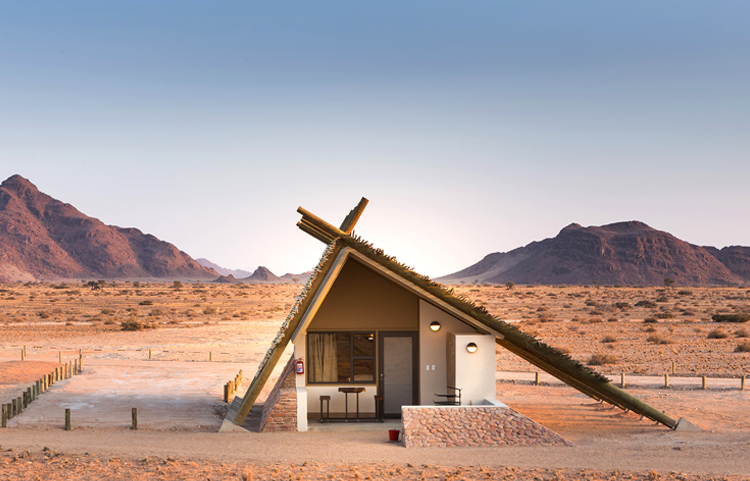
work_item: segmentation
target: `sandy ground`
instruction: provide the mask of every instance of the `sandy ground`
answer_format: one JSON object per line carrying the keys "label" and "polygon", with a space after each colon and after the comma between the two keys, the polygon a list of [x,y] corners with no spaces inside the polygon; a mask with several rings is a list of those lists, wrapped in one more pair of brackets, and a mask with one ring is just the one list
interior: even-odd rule
{"label": "sandy ground", "polygon": [[[543,480],[564,479],[750,479],[750,391],[739,391],[738,379],[709,378],[709,390],[701,390],[699,374],[736,376],[747,371],[747,354],[731,352],[738,338],[707,340],[708,320],[659,320],[654,329],[672,337],[672,345],[646,345],[643,322],[585,322],[563,319],[541,322],[535,318],[519,320],[549,339],[556,334],[581,359],[600,349],[633,361],[634,370],[627,362],[597,368],[619,381],[618,372],[654,374],[650,377],[627,376],[627,391],[675,417],[683,416],[704,428],[703,432],[675,432],[592,400],[542,374],[542,386],[533,385],[535,368],[498,353],[497,398],[573,441],[575,447],[407,449],[388,441],[385,431],[224,434],[215,433],[221,421],[223,384],[243,369],[246,387],[284,315],[276,312],[288,303],[290,292],[259,288],[257,306],[245,291],[227,287],[202,289],[194,296],[202,296],[217,309],[208,322],[165,321],[160,328],[126,333],[100,319],[115,315],[108,309],[90,326],[54,324],[24,314],[17,300],[27,295],[35,302],[84,303],[74,293],[61,300],[56,290],[41,288],[31,295],[16,287],[9,322],[0,327],[0,393],[3,403],[55,366],[61,352],[64,362],[76,358],[81,348],[84,356],[84,374],[57,383],[0,432],[0,479],[473,479]],[[184,303],[193,311],[200,311],[195,298],[157,286],[137,297],[134,292],[119,295],[120,309],[139,304],[145,296],[167,306]],[[519,296],[499,289],[481,288],[471,294],[486,296],[486,302],[519,302]],[[548,288],[523,289],[523,302],[551,304]],[[696,291],[694,301],[709,305],[720,297],[737,297],[739,293]],[[684,355],[669,390],[663,388],[663,374],[677,354]],[[583,309],[589,306],[565,308],[573,290],[557,291],[560,312]],[[139,408],[139,431],[130,430],[130,408]],[[71,408],[73,431],[63,431],[64,408]],[[60,316],[84,317],[68,306]],[[241,308],[232,308],[233,294],[240,293]],[[608,333],[618,338],[614,343],[599,342]],[[20,352],[26,344],[28,359],[20,363]],[[634,290],[630,302],[647,295]],[[691,348],[688,333],[700,336]],[[91,301],[104,302],[99,294]]]}

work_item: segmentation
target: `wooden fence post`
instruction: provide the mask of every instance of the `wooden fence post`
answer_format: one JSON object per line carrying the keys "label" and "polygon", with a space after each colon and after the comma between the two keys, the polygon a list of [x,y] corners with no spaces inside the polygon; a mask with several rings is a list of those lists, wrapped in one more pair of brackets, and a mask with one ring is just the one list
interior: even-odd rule
{"label": "wooden fence post", "polygon": [[740,386],[740,390],[743,391],[745,390],[745,375],[742,375],[741,377]]}
{"label": "wooden fence post", "polygon": [[707,384],[706,375],[703,375],[702,378],[702,388],[703,390],[707,389]]}
{"label": "wooden fence post", "polygon": [[62,364],[62,354],[60,350],[58,353],[58,359],[60,364]]}
{"label": "wooden fence post", "polygon": [[79,349],[79,360],[78,365],[79,373],[82,372],[83,364],[82,359],[82,349]]}
{"label": "wooden fence post", "polygon": [[70,410],[70,408],[66,408],[65,411],[65,429],[66,431],[70,431],[71,429]]}
{"label": "wooden fence post", "polygon": [[540,373],[537,371],[535,374],[535,385],[540,385]]}
{"label": "wooden fence post", "polygon": [[621,373],[621,388],[625,388],[625,374],[623,373]]}
{"label": "wooden fence post", "polygon": [[23,350],[21,350],[21,361],[24,361],[25,359],[25,355]]}
{"label": "wooden fence post", "polygon": [[149,357],[147,358],[150,360],[152,360],[152,349],[149,349],[148,354]]}
{"label": "wooden fence post", "polygon": [[665,383],[665,388],[669,388],[669,375],[668,373],[664,375]]}
{"label": "wooden fence post", "polygon": [[227,403],[229,402],[229,383],[226,383],[224,386],[224,402]]}
{"label": "wooden fence post", "polygon": [[213,358],[212,360],[213,355],[212,357],[212,352],[209,352],[209,362],[212,362]]}
{"label": "wooden fence post", "polygon": [[137,418],[137,408],[132,408],[131,413],[132,420],[132,424],[131,428],[132,430],[136,430],[138,429]]}
{"label": "wooden fence post", "polygon": [[79,374],[78,365],[78,359],[74,359],[73,363],[74,363],[73,367],[74,373],[75,375]]}
{"label": "wooden fence post", "polygon": [[17,399],[17,403],[18,413],[20,413],[22,412],[24,407],[22,401],[22,397],[19,396]]}
{"label": "wooden fence post", "polygon": [[7,427],[7,406],[6,404],[2,404],[1,408],[0,419],[0,427],[5,428]]}

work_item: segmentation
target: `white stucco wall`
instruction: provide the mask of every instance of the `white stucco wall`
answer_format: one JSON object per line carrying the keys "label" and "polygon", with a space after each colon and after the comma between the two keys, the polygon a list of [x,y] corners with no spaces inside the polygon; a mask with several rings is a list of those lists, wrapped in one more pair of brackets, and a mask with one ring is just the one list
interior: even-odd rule
{"label": "white stucco wall", "polygon": [[[435,393],[448,393],[447,389],[448,381],[447,354],[446,346],[448,333],[476,333],[474,329],[453,316],[421,299],[419,305],[420,373],[421,384],[420,389],[420,405],[431,405],[436,400]],[[441,325],[441,329],[435,333],[428,328],[433,321],[438,321]],[[494,375],[494,363],[493,365],[493,377]]]}
{"label": "white stucco wall", "polygon": [[[455,350],[455,375],[454,386],[462,389],[462,404],[481,404],[488,400],[492,400],[496,398],[495,379],[495,339],[493,335],[449,333],[454,339],[453,343]],[[473,353],[467,351],[466,346],[473,341],[477,346],[477,351]]]}

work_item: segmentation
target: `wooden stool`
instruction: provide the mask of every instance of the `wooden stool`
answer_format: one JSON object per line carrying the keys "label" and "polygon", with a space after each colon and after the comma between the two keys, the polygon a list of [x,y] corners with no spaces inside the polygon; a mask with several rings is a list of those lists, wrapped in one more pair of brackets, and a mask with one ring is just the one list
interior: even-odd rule
{"label": "wooden stool", "polygon": [[[331,396],[327,395],[321,395],[320,398],[320,421],[321,423],[326,421],[330,419],[330,402]],[[326,403],[326,415],[324,418],[323,413],[323,404],[324,400]]]}
{"label": "wooden stool", "polygon": [[375,401],[375,416],[381,423],[383,420],[384,404],[384,396],[382,395],[377,395],[374,397]]}

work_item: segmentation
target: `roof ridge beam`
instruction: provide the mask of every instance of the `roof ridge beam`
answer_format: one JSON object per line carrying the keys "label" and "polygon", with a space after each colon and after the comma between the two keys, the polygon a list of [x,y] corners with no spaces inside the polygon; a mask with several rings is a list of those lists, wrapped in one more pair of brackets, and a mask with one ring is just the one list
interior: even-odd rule
{"label": "roof ridge beam", "polygon": [[339,229],[347,234],[351,234],[355,225],[362,214],[369,201],[364,197],[362,197],[358,204],[350,212],[345,218]]}
{"label": "roof ridge beam", "polygon": [[308,211],[302,207],[298,207],[297,212],[303,216],[303,221],[313,225],[329,236],[334,239],[348,236],[348,234],[340,229],[332,225]]}

